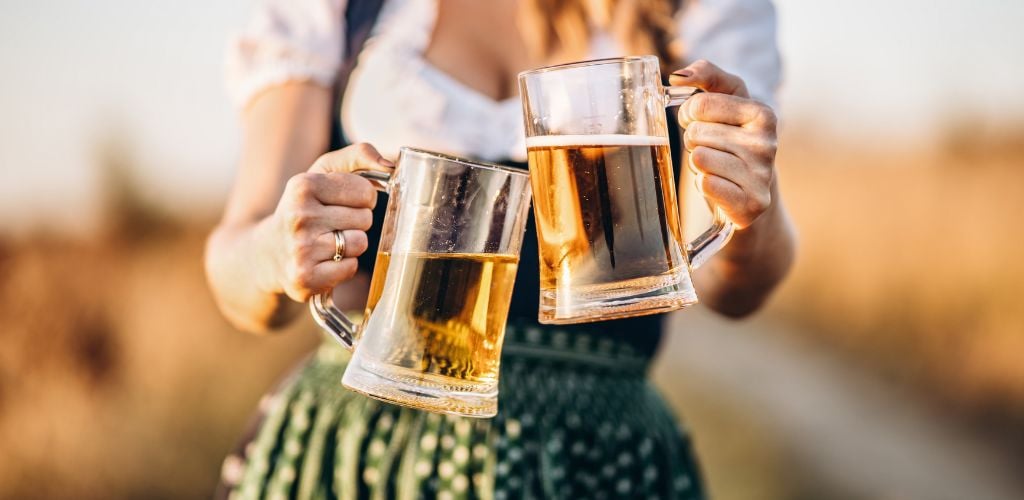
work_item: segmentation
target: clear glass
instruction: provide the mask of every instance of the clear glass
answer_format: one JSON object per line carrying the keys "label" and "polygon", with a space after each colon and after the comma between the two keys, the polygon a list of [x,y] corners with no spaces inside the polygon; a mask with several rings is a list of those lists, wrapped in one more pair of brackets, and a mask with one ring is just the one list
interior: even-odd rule
{"label": "clear glass", "polygon": [[474,417],[493,417],[497,410],[498,377],[501,348],[531,195],[528,173],[524,170],[471,162],[431,152],[402,148],[393,178],[374,172],[361,172],[390,194],[363,323],[357,326],[332,304],[329,292],[312,298],[310,305],[313,318],[354,353],[341,381],[345,387],[377,399],[421,409]]}
{"label": "clear glass", "polygon": [[734,228],[717,209],[712,226],[692,242],[684,244],[669,145],[665,107],[680,104],[700,90],[690,87],[663,87],[657,57],[646,56],[598,60],[537,69],[519,74],[539,243],[541,284],[539,322],[551,324],[580,323],[666,312],[698,302],[689,273],[726,244]]}

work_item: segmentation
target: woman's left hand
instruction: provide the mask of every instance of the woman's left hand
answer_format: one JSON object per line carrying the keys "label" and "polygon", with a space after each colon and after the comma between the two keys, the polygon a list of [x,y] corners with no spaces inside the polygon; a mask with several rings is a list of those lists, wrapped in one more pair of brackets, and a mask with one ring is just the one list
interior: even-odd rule
{"label": "woman's left hand", "polygon": [[774,162],[777,148],[776,115],[769,106],[751,99],[741,78],[726,72],[706,61],[700,60],[670,75],[670,84],[697,87],[705,91],[690,98],[678,109],[679,125],[685,129],[684,140],[685,149],[690,152],[690,166],[696,171],[698,188],[740,229],[747,227],[771,207],[774,176]]}

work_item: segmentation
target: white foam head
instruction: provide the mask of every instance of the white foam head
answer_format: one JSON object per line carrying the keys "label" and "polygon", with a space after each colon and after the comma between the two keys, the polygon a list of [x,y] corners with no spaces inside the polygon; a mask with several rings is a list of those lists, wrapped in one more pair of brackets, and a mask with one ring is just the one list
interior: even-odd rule
{"label": "white foam head", "polygon": [[599,135],[552,135],[528,137],[526,143],[527,148],[548,147],[588,146],[669,146],[668,137],[658,136],[630,135],[626,134],[601,134]]}

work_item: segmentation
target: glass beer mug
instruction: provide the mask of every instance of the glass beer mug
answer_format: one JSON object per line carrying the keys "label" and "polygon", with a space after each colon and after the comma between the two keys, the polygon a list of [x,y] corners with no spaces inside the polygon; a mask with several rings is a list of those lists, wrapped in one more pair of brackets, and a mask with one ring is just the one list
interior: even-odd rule
{"label": "glass beer mug", "polygon": [[665,107],[679,105],[698,90],[692,87],[663,87],[657,57],[644,56],[597,60],[547,67],[520,73],[518,78],[523,107],[541,261],[540,322],[551,324],[577,323],[643,315],[674,310],[698,302],[689,274],[727,243],[734,226],[715,208],[712,226],[695,240],[684,245],[670,152]]}
{"label": "glass beer mug", "polygon": [[500,354],[531,194],[526,170],[469,162],[453,157],[402,147],[393,176],[376,172],[358,172],[390,195],[363,322],[358,326],[333,305],[330,292],[317,295],[310,302],[311,313],[318,324],[354,353],[342,377],[343,386],[377,399],[416,408],[467,416],[487,417],[496,415]]}

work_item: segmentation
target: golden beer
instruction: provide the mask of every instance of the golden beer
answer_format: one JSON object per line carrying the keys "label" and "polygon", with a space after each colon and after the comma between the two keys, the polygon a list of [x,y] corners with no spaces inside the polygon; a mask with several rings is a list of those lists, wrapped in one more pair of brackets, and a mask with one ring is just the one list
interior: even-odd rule
{"label": "golden beer", "polygon": [[[618,291],[634,295],[645,290],[654,291],[678,285],[681,275],[686,276],[686,261],[682,251],[679,214],[668,139],[658,136],[613,135],[530,136],[527,143],[541,260],[541,322],[559,323],[554,310],[566,302],[614,299]],[[660,312],[646,303],[632,309],[627,305],[588,320],[605,319]],[[665,304],[665,310],[678,308],[677,300]]]}
{"label": "golden beer", "polygon": [[343,386],[376,399],[425,410],[471,417],[492,417],[497,413],[498,377],[501,348],[531,197],[528,170],[470,161],[438,153],[402,147],[394,172],[360,171],[379,190],[389,194],[365,316],[359,325],[333,303],[332,290],[315,295],[309,302],[314,321],[352,353],[341,380]]}
{"label": "golden beer", "polygon": [[439,383],[459,385],[464,381],[465,389],[484,387],[493,390],[497,382],[502,340],[518,262],[518,256],[503,254],[430,253],[396,253],[380,252],[377,256],[366,309],[364,329],[373,325],[376,334],[363,339],[361,348],[378,360],[376,369],[386,369],[393,377],[418,379],[444,377]]}
{"label": "golden beer", "polygon": [[683,241],[670,153],[666,108],[680,105],[701,90],[694,87],[663,85],[658,56],[630,56],[556,65],[523,72],[518,76],[539,237],[541,265],[540,323],[569,324],[667,312],[698,303],[689,272],[704,263],[728,242],[734,230],[722,211],[714,208],[710,226],[691,241]]}

